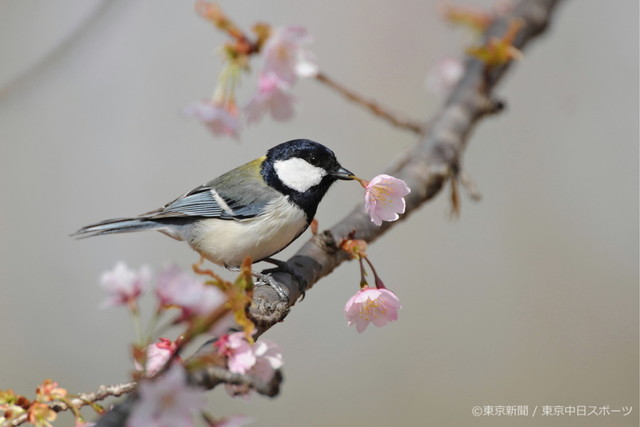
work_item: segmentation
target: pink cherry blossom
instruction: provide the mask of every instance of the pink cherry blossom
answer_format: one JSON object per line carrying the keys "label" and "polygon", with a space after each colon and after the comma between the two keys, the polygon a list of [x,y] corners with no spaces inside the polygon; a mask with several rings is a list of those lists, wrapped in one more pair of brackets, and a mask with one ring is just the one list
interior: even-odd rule
{"label": "pink cherry blossom", "polygon": [[126,305],[130,307],[135,307],[136,300],[139,296],[146,288],[151,278],[151,269],[147,266],[143,266],[137,271],[128,268],[124,262],[118,262],[112,270],[103,273],[100,280],[102,286],[108,294],[108,299],[100,305],[102,308],[119,305]]}
{"label": "pink cherry blossom", "polygon": [[371,322],[376,326],[380,327],[385,325],[389,322],[397,320],[398,315],[398,311],[401,307],[399,300],[393,292],[384,288],[379,289],[368,287],[361,289],[347,301],[345,308],[345,313],[349,326],[355,324],[358,332],[362,333]]}
{"label": "pink cherry blossom", "polygon": [[404,181],[385,174],[382,174],[375,177],[366,185],[365,204],[365,210],[370,216],[372,222],[379,226],[385,221],[396,221],[399,217],[398,213],[404,213],[406,207],[404,197],[410,193],[410,189]]}
{"label": "pink cherry blossom", "polygon": [[256,358],[253,352],[251,344],[246,340],[243,332],[235,332],[221,337],[214,345],[218,348],[218,353],[227,357],[227,364],[231,372],[243,374],[247,372],[256,362]]}
{"label": "pink cherry blossom", "polygon": [[169,427],[182,426],[189,427],[194,425],[192,414],[205,408],[206,402],[206,394],[203,390],[189,386],[186,381],[186,373],[181,364],[175,362],[167,372],[155,381],[142,381],[138,389],[139,393],[139,399],[127,421],[127,427]]}
{"label": "pink cherry blossom", "polygon": [[290,93],[290,85],[273,74],[263,75],[259,76],[259,91],[253,97],[245,108],[248,123],[254,123],[259,121],[268,111],[273,119],[277,121],[284,121],[289,119],[293,116],[295,99]]}
{"label": "pink cherry blossom", "polygon": [[[159,341],[148,346],[145,348],[146,356],[145,365],[146,375],[150,377],[153,376],[163,368],[176,350],[177,346],[175,342],[165,338],[159,338]],[[135,360],[135,366],[137,370],[143,370],[142,366]],[[175,359],[179,361],[179,358]]]}
{"label": "pink cherry blossom", "polygon": [[[260,340],[252,345],[246,341],[245,336],[243,332],[237,332],[223,336],[214,344],[218,349],[218,353],[227,357],[227,365],[230,371],[236,373],[245,374],[257,377],[265,381],[270,381],[273,377],[275,372],[284,364],[281,351],[275,343],[267,340]],[[239,386],[231,384],[226,384],[225,388],[230,395],[234,396],[247,395],[249,390],[244,386]]]}
{"label": "pink cherry blossom", "polygon": [[305,28],[298,26],[290,26],[275,29],[267,40],[264,47],[263,52],[265,60],[264,70],[264,74],[273,74],[282,80],[290,84],[296,83],[297,78],[312,77],[318,73],[318,67],[312,54],[304,47],[312,40]]}
{"label": "pink cherry blossom", "polygon": [[185,107],[183,111],[185,115],[195,117],[201,121],[216,136],[230,136],[235,138],[239,138],[240,125],[237,110],[229,106],[225,106],[219,103],[215,103],[209,100],[202,101],[193,103]]}
{"label": "pink cherry blossom", "polygon": [[443,95],[448,94],[461,78],[464,72],[464,67],[462,62],[459,58],[449,57],[445,57],[438,62],[429,72],[426,79],[426,86],[429,91],[430,92],[437,95]]}
{"label": "pink cherry blossom", "polygon": [[217,287],[207,285],[197,278],[180,270],[177,266],[174,265],[164,269],[159,275],[157,281],[156,294],[160,301],[161,307],[176,306],[182,309],[184,317],[188,318],[195,315],[206,315],[215,309],[226,301],[224,294]]}

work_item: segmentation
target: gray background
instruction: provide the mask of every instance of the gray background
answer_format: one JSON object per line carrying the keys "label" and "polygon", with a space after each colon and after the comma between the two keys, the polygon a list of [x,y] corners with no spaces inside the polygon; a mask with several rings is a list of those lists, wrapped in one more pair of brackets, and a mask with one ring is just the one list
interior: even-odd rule
{"label": "gray background", "polygon": [[[394,425],[484,426],[638,425],[638,1],[567,1],[548,35],[530,49],[497,91],[509,103],[506,113],[480,123],[463,160],[485,198],[478,204],[464,198],[461,219],[450,221],[445,194],[421,209],[370,248],[370,256],[389,287],[398,293],[403,305],[398,323],[360,335],[346,326],[342,306],[358,287],[357,264],[346,264],[316,286],[283,323],[266,334],[284,348],[286,381],[279,399],[231,400],[220,389],[211,393],[211,411],[217,415],[247,413],[261,426]],[[38,382],[50,376],[74,393],[125,380],[132,365],[127,353],[133,330],[123,309],[96,310],[104,295],[97,282],[101,273],[122,259],[134,267],[147,262],[156,269],[171,260],[186,268],[197,258],[187,247],[154,232],[76,241],[67,236],[78,227],[97,220],[145,212],[288,139],[307,136],[333,148],[344,166],[367,178],[376,175],[398,151],[413,145],[415,136],[388,126],[313,81],[303,81],[295,88],[302,105],[294,121],[283,124],[268,121],[242,132],[242,142],[214,138],[198,122],[181,117],[180,108],[211,93],[221,64],[215,51],[225,39],[194,13],[191,1],[13,1],[0,2],[0,181],[2,185],[0,224],[0,387],[31,395]],[[245,29],[259,19],[277,25],[302,24],[317,38],[313,47],[323,70],[358,91],[422,120],[429,117],[443,100],[423,90],[427,70],[443,56],[457,53],[469,40],[465,33],[440,22],[437,1],[368,2],[364,0],[308,2],[284,1],[222,1],[223,8]],[[601,418],[474,418],[470,411],[480,405],[587,405],[634,406],[632,415]],[[321,227],[327,227],[345,215],[363,194],[357,184],[337,183],[317,213]],[[251,76],[245,77],[241,95],[245,100],[255,87]]]}

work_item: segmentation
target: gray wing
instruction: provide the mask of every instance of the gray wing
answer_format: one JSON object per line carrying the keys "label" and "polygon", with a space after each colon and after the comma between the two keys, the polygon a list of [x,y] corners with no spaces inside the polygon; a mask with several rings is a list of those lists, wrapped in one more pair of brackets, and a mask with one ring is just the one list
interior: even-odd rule
{"label": "gray wing", "polygon": [[193,190],[169,203],[157,210],[141,215],[142,217],[150,219],[175,218],[184,217],[198,217],[228,219],[241,219],[250,218],[259,215],[264,211],[265,203],[249,202],[249,205],[245,205],[237,200],[227,197],[222,196],[211,187],[204,185]]}
{"label": "gray wing", "polygon": [[[223,176],[197,188],[171,202],[159,209],[142,215],[143,218],[154,219],[188,217],[199,217],[235,220],[250,218],[261,215],[264,211],[266,206],[275,198],[282,197],[280,193],[268,186],[254,180],[250,177],[238,180],[231,180],[235,185],[223,185],[221,178],[229,178],[229,176]],[[224,192],[218,188],[225,188]]]}
{"label": "gray wing", "polygon": [[158,218],[180,217],[185,216],[220,217],[227,214],[219,202],[215,199],[211,189],[205,186],[201,186],[167,204],[161,208],[143,215],[145,217],[157,219]]}
{"label": "gray wing", "polygon": [[270,201],[283,196],[278,191],[266,185],[260,175],[260,166],[264,159],[260,158],[232,170],[176,199],[158,210],[141,215],[145,218],[154,219],[188,217],[200,217],[241,220],[261,215]]}

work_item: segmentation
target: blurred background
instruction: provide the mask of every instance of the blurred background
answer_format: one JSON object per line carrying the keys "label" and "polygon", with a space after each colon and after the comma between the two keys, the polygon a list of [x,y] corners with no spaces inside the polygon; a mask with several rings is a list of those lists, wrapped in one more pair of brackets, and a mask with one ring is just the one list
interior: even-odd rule
{"label": "blurred background", "polygon": [[[398,322],[360,334],[345,324],[343,305],[358,288],[358,264],[349,262],[316,285],[283,322],[264,336],[280,344],[285,354],[285,385],[279,398],[231,399],[220,389],[210,393],[210,411],[216,415],[247,414],[260,426],[393,425],[483,426],[494,425],[566,426],[638,426],[638,2],[585,0],[563,3],[549,32],[528,49],[496,91],[508,104],[504,113],[483,121],[471,137],[463,163],[484,196],[479,204],[463,198],[461,218],[451,221],[445,193],[423,207],[369,248],[369,254],[387,285],[398,294],[403,305]],[[92,391],[99,385],[126,381],[132,367],[128,348],[134,334],[124,308],[96,309],[105,296],[98,283],[101,273],[122,259],[135,268],[145,263],[157,270],[170,261],[187,269],[198,257],[186,246],[153,232],[76,241],[68,236],[79,227],[102,219],[144,213],[287,140],[304,136],[331,146],[344,166],[367,178],[378,174],[398,152],[415,144],[415,135],[388,126],[316,82],[302,80],[294,90],[301,103],[295,120],[283,124],[268,120],[242,131],[241,141],[214,137],[199,123],[180,114],[186,104],[210,96],[222,65],[217,50],[226,39],[195,13],[190,1],[69,0],[53,2],[23,0],[0,2],[0,180],[2,188],[0,223],[0,387],[31,396],[41,380],[52,377],[71,392]],[[469,41],[468,34],[441,21],[438,0],[380,2],[327,0],[320,2],[223,0],[219,4],[245,30],[256,22],[306,26],[316,39],[312,47],[324,71],[357,91],[422,121],[431,117],[444,99],[425,91],[426,73],[445,56],[458,55]],[[330,226],[347,214],[363,195],[358,185],[336,184],[316,215],[322,229]],[[633,407],[630,415],[539,418],[543,405]],[[473,417],[473,406],[528,405],[530,413],[538,406],[537,417]],[[246,101],[255,89],[254,76],[245,77],[240,95]],[[284,253],[283,259],[302,245],[302,239]],[[489,0],[468,3],[491,8]]]}

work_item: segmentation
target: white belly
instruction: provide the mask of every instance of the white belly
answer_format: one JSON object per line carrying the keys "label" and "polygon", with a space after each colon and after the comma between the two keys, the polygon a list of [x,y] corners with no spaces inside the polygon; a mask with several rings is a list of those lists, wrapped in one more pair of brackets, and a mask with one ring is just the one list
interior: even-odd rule
{"label": "white belly", "polygon": [[193,248],[206,258],[217,264],[231,267],[240,265],[247,256],[251,257],[254,262],[268,257],[278,252],[287,246],[307,227],[307,220],[304,211],[283,199],[269,206],[261,216],[243,220],[224,220],[212,218],[200,221],[185,238]]}

